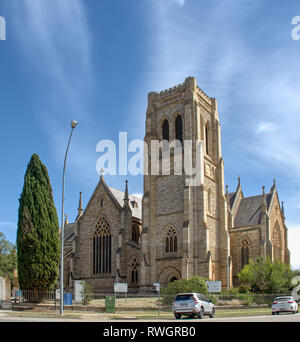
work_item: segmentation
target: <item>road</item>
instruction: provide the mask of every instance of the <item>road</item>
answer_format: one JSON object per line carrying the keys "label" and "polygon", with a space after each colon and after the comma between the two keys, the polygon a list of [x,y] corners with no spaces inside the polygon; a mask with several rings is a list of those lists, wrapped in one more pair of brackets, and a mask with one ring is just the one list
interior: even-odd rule
{"label": "road", "polygon": [[107,322],[173,322],[179,322],[177,323],[186,322],[200,323],[203,322],[211,323],[218,322],[266,322],[270,323],[285,322],[300,322],[300,313],[296,314],[282,314],[273,316],[271,315],[252,316],[234,317],[227,317],[217,318],[211,319],[206,317],[202,320],[196,319],[184,319],[180,320],[170,319],[138,319],[140,320],[132,319],[109,319],[101,317],[95,317],[95,315],[82,315],[82,318],[71,318],[63,317],[65,318],[53,317],[40,317],[36,316],[32,317],[28,316],[19,316],[13,312],[0,312],[0,323],[3,322]]}

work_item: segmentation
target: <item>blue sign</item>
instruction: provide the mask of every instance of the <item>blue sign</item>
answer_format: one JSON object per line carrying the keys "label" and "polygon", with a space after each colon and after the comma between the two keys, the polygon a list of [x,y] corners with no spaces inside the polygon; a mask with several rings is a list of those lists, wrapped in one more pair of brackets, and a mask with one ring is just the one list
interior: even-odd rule
{"label": "blue sign", "polygon": [[21,290],[17,290],[15,293],[15,297],[22,297],[22,293]]}
{"label": "blue sign", "polygon": [[67,305],[72,305],[73,298],[72,293],[67,293],[65,294],[64,295],[64,304]]}

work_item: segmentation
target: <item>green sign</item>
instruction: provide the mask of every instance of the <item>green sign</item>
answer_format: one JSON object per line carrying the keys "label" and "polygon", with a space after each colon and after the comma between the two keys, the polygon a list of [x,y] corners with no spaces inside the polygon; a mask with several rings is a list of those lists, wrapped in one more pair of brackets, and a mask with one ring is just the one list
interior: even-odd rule
{"label": "green sign", "polygon": [[114,313],[115,311],[115,296],[106,296],[105,299],[105,312],[107,312]]}

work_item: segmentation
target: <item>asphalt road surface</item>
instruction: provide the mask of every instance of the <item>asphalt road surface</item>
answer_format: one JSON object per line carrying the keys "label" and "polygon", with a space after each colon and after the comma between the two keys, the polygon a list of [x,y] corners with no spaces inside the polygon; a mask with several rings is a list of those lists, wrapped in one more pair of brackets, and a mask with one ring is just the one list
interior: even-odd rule
{"label": "asphalt road surface", "polygon": [[272,316],[272,315],[251,316],[231,317],[216,318],[212,319],[206,317],[202,320],[196,319],[184,319],[180,320],[170,319],[151,319],[145,320],[123,319],[110,320],[96,317],[93,315],[85,316],[82,318],[66,318],[44,317],[19,317],[13,313],[6,313],[0,312],[0,323],[3,322],[179,322],[191,322],[195,323],[208,322],[212,323],[215,322],[266,322],[270,323],[283,322],[300,322],[300,313],[296,314],[283,313],[279,315]]}

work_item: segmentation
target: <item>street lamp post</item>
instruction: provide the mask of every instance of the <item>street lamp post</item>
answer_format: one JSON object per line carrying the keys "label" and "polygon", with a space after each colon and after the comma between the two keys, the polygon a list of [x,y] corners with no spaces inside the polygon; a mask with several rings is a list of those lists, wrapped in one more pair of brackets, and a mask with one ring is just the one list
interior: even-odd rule
{"label": "street lamp post", "polygon": [[77,125],[77,121],[72,121],[71,124],[71,131],[66,151],[65,155],[63,171],[62,192],[62,203],[61,224],[61,244],[60,265],[60,315],[63,315],[63,311],[64,289],[64,259],[64,193],[65,177],[66,161],[69,148],[72,135],[74,129]]}

